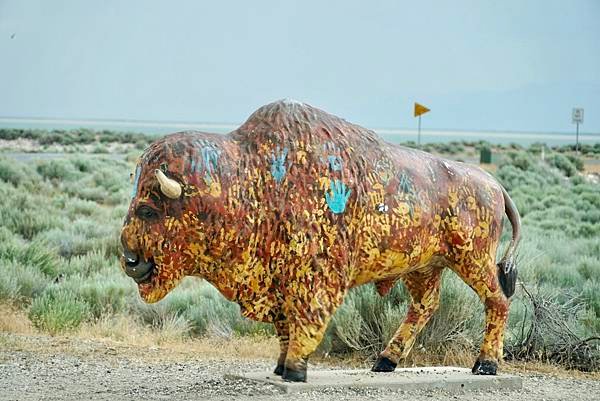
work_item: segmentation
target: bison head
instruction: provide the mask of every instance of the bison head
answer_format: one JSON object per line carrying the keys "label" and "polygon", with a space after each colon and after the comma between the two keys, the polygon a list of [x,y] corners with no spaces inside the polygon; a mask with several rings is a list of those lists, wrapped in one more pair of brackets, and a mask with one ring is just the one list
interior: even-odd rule
{"label": "bison head", "polygon": [[173,134],[152,144],[144,153],[137,164],[134,176],[132,199],[121,234],[123,249],[121,264],[126,274],[135,280],[142,298],[148,303],[159,301],[187,275],[202,275],[202,269],[211,266],[220,248],[212,245],[224,210],[221,177],[225,138],[206,134]]}

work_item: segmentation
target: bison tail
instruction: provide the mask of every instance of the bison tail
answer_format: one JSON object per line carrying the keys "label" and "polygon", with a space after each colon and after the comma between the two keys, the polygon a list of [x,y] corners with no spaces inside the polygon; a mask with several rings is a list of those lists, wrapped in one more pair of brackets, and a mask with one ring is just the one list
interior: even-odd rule
{"label": "bison tail", "polygon": [[509,259],[504,259],[500,261],[497,265],[498,271],[498,279],[503,292],[508,299],[514,294],[515,290],[516,283],[518,271],[516,265],[514,257],[510,257]]}
{"label": "bison tail", "polygon": [[502,189],[505,205],[505,212],[512,226],[512,237],[509,245],[504,255],[497,265],[498,271],[498,278],[503,292],[508,299],[514,294],[517,276],[516,256],[515,255],[518,244],[520,240],[521,226],[519,213],[514,203],[504,188]]}

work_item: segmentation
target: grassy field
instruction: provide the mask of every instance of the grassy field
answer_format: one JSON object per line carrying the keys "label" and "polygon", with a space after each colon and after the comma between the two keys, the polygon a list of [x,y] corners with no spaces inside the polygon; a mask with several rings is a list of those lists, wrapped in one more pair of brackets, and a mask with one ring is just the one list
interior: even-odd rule
{"label": "grassy field", "polygon": [[[149,137],[119,135],[110,140],[110,132],[101,134],[84,132],[66,145],[60,135],[47,146],[84,146],[87,153],[33,163],[20,163],[0,154],[0,303],[5,307],[0,312],[17,311],[16,316],[26,316],[34,330],[50,333],[93,333],[118,340],[134,335],[146,336],[156,342],[185,340],[193,337],[234,338],[249,336],[272,336],[271,326],[249,321],[241,317],[237,305],[226,301],[213,287],[199,279],[187,279],[163,301],[154,305],[146,305],[140,300],[134,283],[121,272],[118,263],[118,234],[128,205],[131,186],[129,178],[135,156],[149,141]],[[494,149],[503,154],[495,173],[511,194],[521,212],[524,228],[519,257],[520,285],[511,307],[506,349],[508,358],[545,360],[585,370],[598,370],[600,363],[600,324],[600,185],[589,176],[581,173],[582,161],[572,156],[568,148],[546,150],[545,160],[541,162],[538,145],[527,149],[513,146]],[[400,283],[386,298],[379,298],[371,284],[354,289],[336,315],[319,350],[324,355],[360,355],[365,358],[373,357],[398,327],[407,309],[408,295]],[[412,358],[414,363],[422,360],[470,364],[482,337],[483,308],[470,289],[449,271],[444,278],[441,308],[421,335]],[[479,144],[431,145],[429,150],[458,157],[475,152]],[[121,161],[101,155],[94,147],[100,144],[107,149],[115,143],[132,145],[121,149],[125,155]],[[15,140],[6,133],[0,133],[0,139]],[[12,330],[5,321],[0,330]],[[596,147],[590,147],[587,154],[594,154]],[[39,142],[41,137],[31,136],[30,140]],[[510,230],[505,230],[504,239],[509,239]]]}

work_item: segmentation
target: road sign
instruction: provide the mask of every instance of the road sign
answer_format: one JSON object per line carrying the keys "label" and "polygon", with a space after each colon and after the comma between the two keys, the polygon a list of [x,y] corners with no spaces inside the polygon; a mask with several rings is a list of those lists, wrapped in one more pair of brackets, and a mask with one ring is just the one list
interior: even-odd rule
{"label": "road sign", "polygon": [[572,113],[572,123],[575,124],[583,124],[584,116],[584,109],[582,108],[573,108]]}
{"label": "road sign", "polygon": [[579,124],[583,124],[584,116],[584,109],[582,108],[573,108],[572,111],[572,123],[577,125],[576,126],[576,153],[579,154]]}
{"label": "road sign", "polygon": [[430,109],[420,104],[415,102],[414,105],[414,117],[416,117],[426,113],[430,111]]}

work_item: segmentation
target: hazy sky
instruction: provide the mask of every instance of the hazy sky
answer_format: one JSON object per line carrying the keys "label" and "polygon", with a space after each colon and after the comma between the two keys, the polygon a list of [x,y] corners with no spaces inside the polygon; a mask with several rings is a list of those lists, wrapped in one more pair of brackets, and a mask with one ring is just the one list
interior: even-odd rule
{"label": "hazy sky", "polygon": [[423,128],[571,131],[571,107],[585,107],[584,132],[600,133],[600,0],[408,1],[257,1],[22,1],[0,0],[0,116],[230,122],[241,122],[258,106],[283,97],[304,101],[368,127],[415,127],[411,102],[418,101],[433,109],[423,120]]}

